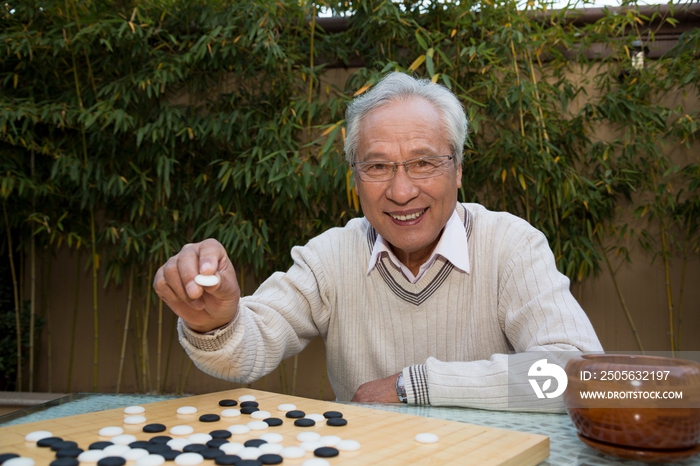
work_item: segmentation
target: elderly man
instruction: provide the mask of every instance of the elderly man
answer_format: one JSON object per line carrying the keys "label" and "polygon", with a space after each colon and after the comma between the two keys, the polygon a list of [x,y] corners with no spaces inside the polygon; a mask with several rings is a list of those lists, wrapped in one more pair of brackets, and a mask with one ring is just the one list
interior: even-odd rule
{"label": "elderly man", "polygon": [[[461,159],[468,126],[462,106],[450,90],[426,80],[419,80],[394,72],[348,106],[346,156],[355,173],[355,186],[365,217],[351,220],[345,227],[329,230],[291,252],[294,263],[288,271],[273,274],[252,296],[241,297],[234,269],[223,247],[214,240],[187,245],[158,271],[153,284],[157,293],[179,317],[179,334],[182,345],[199,368],[214,376],[247,384],[274,370],[282,360],[299,352],[318,334],[325,340],[329,380],[338,400],[464,406],[497,409],[507,408],[507,353],[530,351],[602,351],[590,321],[570,293],[568,279],[558,272],[545,236],[521,219],[506,213],[491,212],[479,205],[456,202],[461,180]],[[193,282],[196,274],[218,275],[220,284],[204,288]]]}

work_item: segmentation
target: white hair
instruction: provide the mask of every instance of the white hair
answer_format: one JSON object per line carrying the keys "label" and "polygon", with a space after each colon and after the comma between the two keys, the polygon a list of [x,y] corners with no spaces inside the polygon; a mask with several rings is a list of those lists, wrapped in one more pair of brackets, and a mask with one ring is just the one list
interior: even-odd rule
{"label": "white hair", "polygon": [[462,161],[464,144],[466,140],[468,124],[462,105],[453,93],[448,89],[427,79],[416,79],[406,74],[398,72],[392,72],[369,90],[352,101],[346,111],[346,139],[344,147],[346,160],[351,164],[356,160],[356,150],[360,140],[359,128],[363,119],[372,111],[385,104],[415,97],[423,98],[432,104],[439,113],[444,124],[444,131],[454,157],[456,166],[461,165]]}

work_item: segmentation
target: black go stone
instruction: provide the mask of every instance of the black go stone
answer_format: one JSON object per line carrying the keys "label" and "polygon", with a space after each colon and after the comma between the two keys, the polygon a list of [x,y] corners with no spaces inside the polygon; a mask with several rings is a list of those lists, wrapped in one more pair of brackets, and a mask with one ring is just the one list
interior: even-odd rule
{"label": "black go stone", "polygon": [[227,465],[237,465],[242,461],[240,457],[236,455],[224,455],[217,457],[215,460],[215,464],[220,465],[226,466]]}
{"label": "black go stone", "polygon": [[344,415],[340,412],[338,411],[327,411],[323,413],[323,415],[326,419],[335,418],[342,418],[343,416]]}
{"label": "black go stone", "polygon": [[0,464],[1,464],[10,459],[19,457],[21,455],[19,455],[15,453],[6,453],[4,454],[0,454]]}
{"label": "black go stone", "polygon": [[243,401],[245,402],[241,402],[240,406],[241,408],[252,407],[259,407],[259,403],[255,401]]}
{"label": "black go stone", "polygon": [[238,406],[238,402],[236,400],[228,399],[224,399],[219,401],[219,406],[226,407]]}
{"label": "black go stone", "polygon": [[250,439],[252,440],[247,440],[244,444],[245,447],[258,447],[268,442],[262,439]]}
{"label": "black go stone", "polygon": [[97,462],[97,466],[122,466],[126,464],[126,460],[122,457],[116,456],[109,456],[111,457],[106,457],[101,459]]}
{"label": "black go stone", "polygon": [[222,445],[229,442],[228,441],[227,439],[217,438],[213,438],[215,439],[209,440],[206,444],[207,446],[211,448],[218,448]]}
{"label": "black go stone", "polygon": [[226,439],[231,437],[232,433],[230,431],[223,429],[219,429],[221,430],[216,430],[209,432],[209,435],[211,435],[213,439]]}
{"label": "black go stone", "polygon": [[137,441],[131,442],[128,446],[133,449],[139,448],[142,449],[147,449],[148,446],[152,445],[150,442],[143,440],[139,441]]}
{"label": "black go stone", "polygon": [[226,455],[225,454],[225,452],[217,448],[207,448],[203,450],[198,453],[205,459],[214,459],[220,456]]}
{"label": "black go stone", "polygon": [[193,443],[195,444],[190,444],[185,446],[182,451],[185,452],[193,452],[198,453],[208,448],[205,444],[201,444]]}
{"label": "black go stone", "polygon": [[166,461],[170,461],[174,460],[177,456],[181,454],[182,452],[175,450],[168,450],[170,451],[165,451],[158,454],[166,459]]}
{"label": "black go stone", "polygon": [[288,411],[285,416],[288,418],[294,418],[294,419],[298,418],[302,418],[306,415],[305,412],[298,410],[291,410],[293,411]]}
{"label": "black go stone", "polygon": [[202,422],[215,422],[220,420],[220,416],[216,414],[204,414],[199,417],[199,421]]}
{"label": "black go stone", "polygon": [[152,424],[148,424],[143,427],[142,431],[146,433],[155,433],[162,432],[166,430],[166,426],[162,424],[158,423],[154,423]]}
{"label": "black go stone", "polygon": [[242,460],[236,464],[238,465],[236,466],[262,466],[262,464],[259,460],[249,459],[247,460]]}
{"label": "black go stone", "polygon": [[37,446],[42,447],[50,447],[55,443],[62,442],[63,440],[62,438],[58,437],[48,437],[37,441]]}
{"label": "black go stone", "polygon": [[80,448],[76,447],[69,447],[65,448],[62,448],[56,451],[56,458],[71,457],[75,458],[81,454],[84,450]]}
{"label": "black go stone", "polygon": [[65,441],[61,440],[61,441],[51,443],[50,448],[54,451],[56,451],[65,448],[73,448],[77,447],[77,443],[73,441]]}
{"label": "black go stone", "polygon": [[156,444],[150,443],[145,447],[144,447],[149,453],[154,454],[159,454],[163,452],[172,450],[172,449],[169,445],[163,444]]}
{"label": "black go stone", "polygon": [[315,425],[315,420],[306,418],[303,418],[295,420],[294,425],[298,427],[311,427]]}
{"label": "black go stone", "polygon": [[279,426],[283,424],[283,423],[282,419],[272,417],[270,418],[264,419],[264,423],[265,422],[271,427]]}
{"label": "black go stone", "polygon": [[279,455],[275,454],[264,454],[257,458],[263,465],[274,464],[281,464],[283,461],[283,457]]}
{"label": "black go stone", "polygon": [[53,460],[50,464],[50,466],[77,466],[79,465],[79,461],[75,458],[71,457],[64,457]]}
{"label": "black go stone", "polygon": [[254,412],[259,411],[259,408],[251,406],[247,407],[242,407],[239,411],[243,414],[250,414]]}
{"label": "black go stone", "polygon": [[338,456],[339,452],[339,450],[335,448],[331,447],[321,447],[314,450],[314,455],[318,457],[327,458]]}
{"label": "black go stone", "polygon": [[93,443],[89,445],[88,449],[91,450],[102,450],[109,446],[113,445],[113,443],[108,441],[99,441]]}
{"label": "black go stone", "polygon": [[338,427],[347,425],[348,421],[346,419],[342,418],[329,418],[326,422],[327,425],[330,426]]}
{"label": "black go stone", "polygon": [[172,437],[163,435],[164,436],[156,436],[149,439],[149,443],[154,444],[165,444],[169,441],[172,440]]}

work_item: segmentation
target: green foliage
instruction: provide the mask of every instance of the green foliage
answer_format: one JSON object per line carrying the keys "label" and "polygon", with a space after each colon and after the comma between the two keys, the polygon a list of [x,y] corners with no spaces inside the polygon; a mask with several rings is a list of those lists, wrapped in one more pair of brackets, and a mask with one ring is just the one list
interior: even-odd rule
{"label": "green foliage", "polygon": [[[514,0],[464,2],[361,0],[349,2],[128,0],[104,2],[25,0],[4,2],[0,15],[0,195],[7,203],[12,230],[22,230],[22,236],[48,245],[78,248],[95,242],[94,264],[105,272],[105,286],[121,282],[129,266],[143,272],[179,250],[184,243],[215,237],[225,245],[235,265],[252,266],[262,276],[288,266],[290,247],[357,215],[342,154],[342,120],[346,102],[390,70],[403,70],[441,83],[453,90],[464,104],[473,129],[465,160],[462,199],[520,215],[547,234],[561,270],[577,282],[599,271],[602,254],[624,251],[622,243],[634,230],[618,223],[620,210],[632,199],[638,215],[652,222],[636,234],[653,253],[667,258],[679,251],[698,254],[698,157],[681,164],[668,156],[673,149],[688,150],[698,139],[698,110],[668,100],[679,93],[696,99],[700,93],[699,29],[686,31],[671,52],[637,70],[629,65],[633,40],[653,44],[652,22],[674,24],[673,17],[642,16],[631,2],[623,12],[608,11],[595,24],[572,23],[572,10],[549,11],[546,2],[531,2],[523,11]],[[361,58],[365,65],[352,71],[342,90],[322,84],[331,63],[348,64]],[[312,20],[321,6],[348,18],[348,30],[331,33]],[[607,249],[599,245],[601,235],[618,237],[620,242]],[[607,52],[593,60],[589,54],[603,44]]]}

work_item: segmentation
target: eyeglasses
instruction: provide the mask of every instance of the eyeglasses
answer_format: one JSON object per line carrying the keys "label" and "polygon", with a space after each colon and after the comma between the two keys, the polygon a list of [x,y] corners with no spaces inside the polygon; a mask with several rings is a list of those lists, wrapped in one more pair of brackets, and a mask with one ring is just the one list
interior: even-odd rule
{"label": "eyeglasses", "polygon": [[403,166],[406,173],[411,179],[422,179],[440,176],[448,169],[448,162],[454,158],[454,155],[444,155],[440,156],[430,156],[413,159],[403,162],[387,162],[377,161],[355,162],[350,165],[355,171],[360,180],[367,182],[381,182],[390,181],[395,175],[399,166]]}

